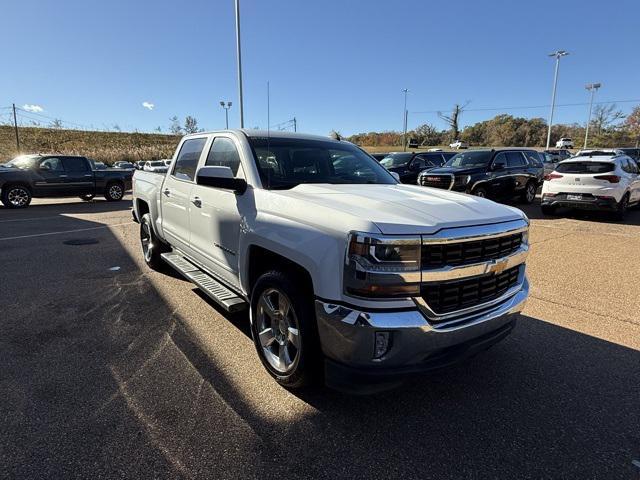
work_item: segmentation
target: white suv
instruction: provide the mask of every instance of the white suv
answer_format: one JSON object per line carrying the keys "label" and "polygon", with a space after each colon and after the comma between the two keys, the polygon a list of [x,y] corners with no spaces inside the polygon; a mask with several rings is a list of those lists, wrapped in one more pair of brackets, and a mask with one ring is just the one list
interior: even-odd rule
{"label": "white suv", "polygon": [[541,205],[543,214],[553,214],[558,207],[565,207],[592,210],[604,210],[613,211],[619,219],[623,218],[629,206],[640,203],[640,178],[638,168],[635,162],[629,156],[612,154],[599,156],[579,156],[560,162],[553,172],[545,176],[542,191],[542,200]]}
{"label": "white suv", "polygon": [[450,148],[461,149],[467,149],[469,146],[469,144],[460,140],[456,140],[456,141],[450,144],[449,146]]}
{"label": "white suv", "polygon": [[574,144],[572,139],[570,138],[562,138],[556,142],[556,148],[560,148],[569,149],[574,148]]}

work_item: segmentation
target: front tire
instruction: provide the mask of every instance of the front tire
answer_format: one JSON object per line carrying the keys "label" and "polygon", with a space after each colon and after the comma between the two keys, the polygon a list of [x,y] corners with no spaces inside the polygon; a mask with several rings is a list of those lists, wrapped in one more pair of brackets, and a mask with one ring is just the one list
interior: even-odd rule
{"label": "front tire", "polygon": [[483,187],[478,187],[473,191],[473,195],[477,196],[481,198],[487,198],[487,190]]}
{"label": "front tire", "polygon": [[318,372],[321,358],[317,333],[313,295],[304,289],[303,282],[298,281],[289,274],[274,270],[261,275],[253,289],[251,297],[251,329],[255,347],[262,363],[273,378],[281,385],[290,389],[297,389],[310,384],[315,380]]}
{"label": "front tire", "polygon": [[108,184],[105,190],[104,196],[107,201],[119,201],[123,198],[125,193],[123,184],[118,182],[113,182]]}
{"label": "front tire", "polygon": [[14,209],[27,208],[32,200],[32,195],[28,188],[22,185],[11,185],[3,187],[2,192],[1,200],[5,207]]}
{"label": "front tire", "polygon": [[169,251],[169,247],[157,237],[153,229],[151,216],[148,212],[141,217],[140,221],[140,237],[144,261],[152,270],[161,271],[166,265],[162,259],[161,254]]}

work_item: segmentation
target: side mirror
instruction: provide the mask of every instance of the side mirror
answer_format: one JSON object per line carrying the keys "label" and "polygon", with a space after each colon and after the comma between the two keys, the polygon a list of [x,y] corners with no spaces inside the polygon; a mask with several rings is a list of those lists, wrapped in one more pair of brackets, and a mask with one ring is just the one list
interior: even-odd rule
{"label": "side mirror", "polygon": [[40,164],[39,167],[40,170],[48,171],[52,170],[51,169],[50,165],[46,164]]}
{"label": "side mirror", "polygon": [[200,185],[223,189],[232,190],[238,194],[243,194],[247,188],[247,183],[244,179],[236,178],[234,177],[230,167],[222,166],[203,166],[197,171],[196,178],[196,183]]}
{"label": "side mirror", "polygon": [[395,178],[396,181],[400,182],[400,175],[396,172],[390,171],[392,172],[388,172]]}
{"label": "side mirror", "polygon": [[493,164],[492,169],[494,171],[500,171],[505,169],[505,165],[502,163],[495,163],[497,164]]}

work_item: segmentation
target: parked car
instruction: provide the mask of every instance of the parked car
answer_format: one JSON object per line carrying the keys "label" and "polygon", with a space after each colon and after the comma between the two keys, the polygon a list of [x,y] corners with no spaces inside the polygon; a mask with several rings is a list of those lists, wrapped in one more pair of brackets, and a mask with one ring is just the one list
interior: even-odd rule
{"label": "parked car", "polygon": [[640,148],[628,147],[622,147],[624,148],[620,148],[616,149],[616,150],[625,154],[632,158],[640,168]]}
{"label": "parked car", "polygon": [[424,186],[453,190],[472,194],[497,200],[504,200],[519,196],[523,202],[530,203],[534,201],[538,186],[542,184],[543,178],[543,167],[538,152],[528,149],[505,148],[489,150],[485,149],[458,153],[447,161],[442,167],[423,172],[419,175],[418,184]]}
{"label": "parked car", "polygon": [[148,161],[144,163],[143,170],[145,171],[159,173],[165,173],[167,170],[167,166],[163,160],[159,160],[155,161]]}
{"label": "parked car", "polygon": [[116,161],[113,166],[114,168],[123,169],[127,169],[131,170],[135,169],[135,165],[133,163],[125,161]]}
{"label": "parked car", "polygon": [[574,144],[572,139],[567,137],[563,137],[565,138],[562,138],[556,142],[556,148],[561,149],[570,149],[574,148]]}
{"label": "parked car", "polygon": [[623,219],[629,207],[640,203],[640,181],[638,165],[628,156],[623,154],[614,154],[610,155],[580,156],[561,162],[553,172],[546,177],[543,185],[541,206],[543,214],[554,214],[557,208],[562,207],[591,210],[604,210],[613,212],[618,219]]}
{"label": "parked car", "polygon": [[172,160],[170,159],[164,159],[163,161],[164,163],[167,168],[170,167],[171,163]]}
{"label": "parked car", "polygon": [[370,153],[369,155],[371,156],[378,161],[380,161],[389,155],[388,151],[384,153]]}
{"label": "parked car", "polygon": [[91,163],[94,170],[103,170],[108,168],[108,166],[103,162],[97,161],[90,159],[89,158],[90,163]]}
{"label": "parked car", "polygon": [[380,164],[392,172],[398,174],[401,183],[410,184],[416,184],[418,175],[423,170],[436,167],[441,165],[455,153],[452,152],[390,152],[385,158],[380,161]]}
{"label": "parked car", "polygon": [[456,140],[456,141],[450,144],[449,146],[450,148],[459,149],[467,149],[469,146],[469,144],[460,140]]}
{"label": "parked car", "polygon": [[483,199],[445,191],[436,192],[398,183],[386,169],[356,146],[343,140],[277,131],[228,130],[184,136],[177,148],[171,170],[164,176],[139,171],[134,177],[134,216],[139,220],[142,255],[149,268],[159,269],[167,262],[227,311],[250,310],[249,326],[258,357],[271,376],[286,388],[297,388],[323,376],[328,385],[345,391],[373,391],[388,388],[404,375],[425,372],[469,357],[491,346],[509,334],[529,292],[524,263],[528,250],[528,220],[522,211]]}
{"label": "parked car", "polygon": [[96,195],[103,195],[109,201],[117,201],[122,199],[126,191],[131,188],[131,181],[132,173],[115,169],[94,170],[92,164],[86,157],[78,156],[54,155],[24,155],[15,158],[0,168],[0,199],[7,208],[26,208],[30,203],[32,198],[78,196],[84,200],[90,200]]}
{"label": "parked car", "polygon": [[553,158],[556,163],[558,163],[563,160],[570,158],[573,155],[568,150],[564,149],[548,149],[550,150],[546,150],[543,152],[548,154]]}
{"label": "parked car", "polygon": [[146,162],[147,161],[138,161],[134,163],[136,170],[143,170],[144,166]]}
{"label": "parked car", "polygon": [[554,156],[546,151],[542,152],[539,152],[539,154],[542,158],[543,166],[545,175],[554,171],[557,166],[561,160],[559,160],[557,156]]}

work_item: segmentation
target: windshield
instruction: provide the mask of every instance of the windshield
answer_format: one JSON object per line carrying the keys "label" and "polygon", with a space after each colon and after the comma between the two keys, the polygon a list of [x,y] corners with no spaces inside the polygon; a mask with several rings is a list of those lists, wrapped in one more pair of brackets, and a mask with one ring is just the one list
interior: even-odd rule
{"label": "windshield", "polygon": [[264,187],[268,189],[288,189],[304,183],[313,184],[396,184],[395,178],[371,157],[350,143],[292,138],[249,137],[249,141],[252,147],[256,164]]}
{"label": "windshield", "polygon": [[480,167],[487,166],[491,158],[491,151],[469,151],[471,152],[458,153],[447,161],[443,166],[457,168]]}
{"label": "windshield", "polygon": [[556,167],[556,171],[560,173],[581,174],[599,174],[614,171],[615,167],[614,163],[610,162],[563,162]]}
{"label": "windshield", "polygon": [[25,169],[32,167],[37,156],[26,155],[22,155],[15,158],[3,165],[5,166]]}
{"label": "windshield", "polygon": [[413,154],[409,153],[401,153],[397,154],[392,154],[387,156],[380,161],[380,164],[386,168],[392,168],[402,166],[407,164],[412,158]]}

